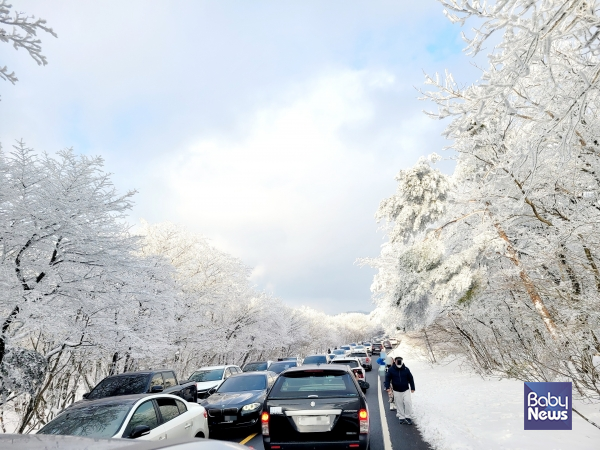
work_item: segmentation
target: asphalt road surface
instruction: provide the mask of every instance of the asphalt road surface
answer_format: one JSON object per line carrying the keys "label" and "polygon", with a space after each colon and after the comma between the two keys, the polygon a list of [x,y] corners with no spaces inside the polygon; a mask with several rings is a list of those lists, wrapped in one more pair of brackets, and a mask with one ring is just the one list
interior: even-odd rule
{"label": "asphalt road surface", "polygon": [[[377,365],[371,372],[367,372],[367,381],[371,384],[366,394],[369,407],[370,419],[370,450],[431,450],[431,446],[423,440],[419,431],[415,425],[401,425],[395,415],[395,411],[389,410],[388,396],[383,388],[382,379],[378,376]],[[210,438],[225,440],[240,443],[257,450],[264,450],[261,434],[255,432],[229,431],[218,435],[211,435]],[[382,423],[381,409],[385,410],[385,419]],[[418,374],[414,374],[416,382],[418,382]],[[418,395],[418,389],[414,395]]]}

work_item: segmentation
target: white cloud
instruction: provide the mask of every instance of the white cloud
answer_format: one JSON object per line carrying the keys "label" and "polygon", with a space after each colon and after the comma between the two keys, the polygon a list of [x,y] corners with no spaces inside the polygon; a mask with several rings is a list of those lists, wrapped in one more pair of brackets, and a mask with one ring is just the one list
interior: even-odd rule
{"label": "white cloud", "polygon": [[[334,261],[341,262],[349,268],[365,248],[359,240],[368,241],[377,251],[378,243],[373,217],[378,201],[394,190],[393,177],[404,160],[412,162],[423,150],[416,144],[427,128],[422,116],[404,123],[405,133],[382,132],[387,137],[366,147],[348,142],[346,130],[360,129],[377,118],[375,97],[381,92],[391,92],[398,87],[396,77],[385,71],[368,71],[338,70],[329,72],[308,82],[291,86],[277,103],[262,107],[249,116],[240,118],[245,134],[231,137],[201,138],[184,149],[175,149],[156,162],[154,170],[169,194],[166,200],[178,221],[192,226],[210,237],[216,245],[241,257],[257,267],[252,277],[259,285],[276,290],[287,282],[313,284],[323,282],[312,279],[315,269]],[[406,148],[383,163],[377,156],[381,146]]]}

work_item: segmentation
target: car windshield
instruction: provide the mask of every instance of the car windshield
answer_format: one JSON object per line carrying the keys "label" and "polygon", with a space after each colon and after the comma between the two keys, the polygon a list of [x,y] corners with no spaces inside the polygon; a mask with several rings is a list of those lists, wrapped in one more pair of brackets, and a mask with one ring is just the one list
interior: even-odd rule
{"label": "car windshield", "polygon": [[367,346],[371,346],[371,343],[369,342],[365,342],[367,343],[363,343],[363,345]]}
{"label": "car windshield", "polygon": [[303,365],[310,364],[326,364],[327,362],[327,357],[323,355],[310,355],[312,356],[307,356],[303,361]]}
{"label": "car windshield", "polygon": [[346,350],[350,350],[350,346],[343,346],[339,348]]}
{"label": "car windshield", "polygon": [[335,360],[335,359],[330,363],[335,364],[343,364],[353,368],[359,367],[359,365],[357,361],[353,360]]}
{"label": "car windshield", "polygon": [[148,381],[150,374],[137,374],[133,375],[125,375],[109,377],[101,381],[90,393],[87,398],[90,400],[98,399],[115,396],[136,394],[140,394],[146,392]]}
{"label": "car windshield", "polygon": [[222,379],[223,375],[224,369],[213,369],[209,370],[200,370],[195,372],[189,377],[189,381],[197,382],[218,381]]}
{"label": "car windshield", "polygon": [[285,362],[281,362],[273,363],[269,368],[269,370],[278,374],[291,367],[296,367],[297,365],[296,361],[283,361]]}
{"label": "car windshield", "polygon": [[268,363],[266,362],[257,362],[253,363],[249,363],[244,366],[243,371],[243,372],[262,371],[266,371],[268,367]]}
{"label": "car windshield", "polygon": [[270,399],[306,398],[316,396],[320,398],[329,397],[354,397],[358,396],[358,392],[354,383],[349,373],[329,370],[307,370],[299,372],[291,372],[280,376],[274,385],[269,395]]}
{"label": "car windshield", "polygon": [[257,375],[253,376],[236,376],[228,378],[218,389],[217,392],[222,393],[242,392],[247,391],[262,390],[266,389],[266,377],[263,375]]}
{"label": "car windshield", "polygon": [[345,350],[337,349],[339,350],[335,350],[334,349],[333,354],[338,355],[344,355],[346,353]]}
{"label": "car windshield", "polygon": [[36,433],[41,434],[84,436],[98,438],[111,438],[119,431],[128,413],[132,406],[132,402],[125,404],[98,404],[75,408],[68,409]]}

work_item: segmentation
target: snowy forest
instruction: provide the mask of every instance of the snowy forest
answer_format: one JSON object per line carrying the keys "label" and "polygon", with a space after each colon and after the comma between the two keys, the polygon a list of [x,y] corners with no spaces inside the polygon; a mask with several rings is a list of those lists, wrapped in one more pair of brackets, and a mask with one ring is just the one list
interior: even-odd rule
{"label": "snowy forest", "polygon": [[0,307],[2,326],[0,341],[0,416],[18,417],[18,424],[1,422],[2,431],[30,432],[45,423],[107,375],[132,370],[171,367],[183,378],[204,365],[223,363],[241,364],[250,360],[322,352],[329,346],[366,339],[376,331],[368,315],[357,313],[341,314],[333,317],[309,308],[291,308],[273,296],[255,289],[249,280],[250,270],[240,260],[217,249],[205,238],[170,223],[142,224],[134,234],[125,219],[133,204],[133,192],[121,194],[115,190],[100,158],[77,155],[69,150],[52,155],[36,153],[21,142],[0,154],[0,237],[1,241],[0,286]]}
{"label": "snowy forest", "polygon": [[441,156],[422,157],[413,168],[399,172],[396,193],[382,202],[376,215],[389,237],[378,258],[364,261],[379,270],[372,287],[380,311],[395,317],[398,328],[419,335],[432,361],[447,355],[462,355],[477,372],[528,381],[571,381],[579,396],[600,400],[600,373],[594,362],[600,355],[600,120],[600,4],[593,0],[509,0],[481,2],[476,0],[441,0],[448,18],[459,25],[469,23],[477,28],[465,32],[466,54],[473,56],[485,51],[490,62],[477,83],[463,87],[451,74],[427,76],[422,98],[437,105],[437,110],[429,113],[433,118],[450,120],[445,132],[456,167],[450,176],[433,167]]}

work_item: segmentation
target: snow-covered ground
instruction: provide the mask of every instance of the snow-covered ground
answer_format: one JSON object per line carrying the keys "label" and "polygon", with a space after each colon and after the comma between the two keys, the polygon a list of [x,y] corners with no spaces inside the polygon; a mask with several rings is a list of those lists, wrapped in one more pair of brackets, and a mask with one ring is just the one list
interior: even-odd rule
{"label": "snow-covered ground", "polygon": [[[425,438],[436,450],[480,449],[493,450],[499,449],[600,450],[600,429],[593,426],[573,412],[572,431],[525,431],[523,413],[523,382],[512,380],[484,379],[468,372],[456,362],[431,366],[417,349],[404,338],[399,347],[392,352],[392,356],[402,356],[415,377],[416,391],[412,396],[416,423]],[[575,408],[595,423],[600,424],[600,404],[585,405],[575,401]]]}

